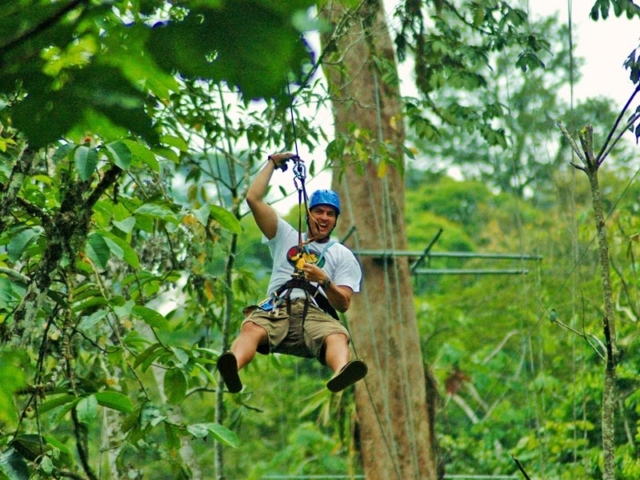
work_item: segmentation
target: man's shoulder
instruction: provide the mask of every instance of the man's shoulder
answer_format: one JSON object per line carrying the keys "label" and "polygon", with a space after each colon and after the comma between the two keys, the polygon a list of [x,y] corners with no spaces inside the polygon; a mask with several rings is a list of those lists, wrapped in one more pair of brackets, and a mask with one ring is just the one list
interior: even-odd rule
{"label": "man's shoulder", "polygon": [[280,239],[284,239],[291,235],[296,233],[296,231],[292,225],[288,223],[288,222],[278,215],[277,219],[277,223],[276,234],[272,240]]}
{"label": "man's shoulder", "polygon": [[335,249],[336,254],[344,256],[351,256],[355,258],[355,255],[353,251],[347,246],[337,241],[336,241],[331,245],[330,249]]}

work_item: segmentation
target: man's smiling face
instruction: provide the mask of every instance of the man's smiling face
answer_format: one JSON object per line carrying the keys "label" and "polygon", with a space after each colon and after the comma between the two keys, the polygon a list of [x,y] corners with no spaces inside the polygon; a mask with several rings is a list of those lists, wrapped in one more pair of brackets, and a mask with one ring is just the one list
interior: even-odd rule
{"label": "man's smiling face", "polygon": [[336,224],[337,218],[337,211],[333,206],[320,204],[313,207],[310,212],[309,226],[311,235],[317,242],[328,237],[329,237]]}

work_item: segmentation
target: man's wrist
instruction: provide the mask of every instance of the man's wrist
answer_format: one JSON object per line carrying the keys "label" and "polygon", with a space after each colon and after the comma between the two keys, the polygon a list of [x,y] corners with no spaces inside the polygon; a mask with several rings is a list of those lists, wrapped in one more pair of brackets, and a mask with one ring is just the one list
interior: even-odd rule
{"label": "man's wrist", "polygon": [[326,290],[331,284],[332,282],[330,278],[329,277],[321,284],[323,288],[324,289]]}
{"label": "man's wrist", "polygon": [[268,158],[268,163],[272,163],[275,170],[280,169],[283,171],[286,171],[286,160],[283,160],[283,159],[280,155],[276,154],[272,155],[270,155],[266,158]]}
{"label": "man's wrist", "polygon": [[280,169],[283,171],[287,171],[287,162],[290,160],[295,160],[300,158],[296,155],[291,153],[275,153],[267,157],[269,161],[273,162],[275,169]]}

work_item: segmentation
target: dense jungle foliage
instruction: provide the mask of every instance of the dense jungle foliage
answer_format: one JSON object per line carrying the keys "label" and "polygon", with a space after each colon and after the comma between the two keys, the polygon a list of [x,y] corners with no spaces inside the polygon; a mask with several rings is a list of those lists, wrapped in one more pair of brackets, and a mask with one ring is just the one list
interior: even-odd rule
{"label": "dense jungle foliage", "polygon": [[[321,28],[308,1],[70,1],[0,0],[0,478],[149,479],[212,478],[221,468],[228,479],[364,474],[358,458],[359,430],[352,390],[333,396],[323,387],[329,372],[312,361],[280,356],[259,357],[242,374],[247,388],[238,396],[225,395],[218,381],[214,363],[239,328],[243,308],[264,296],[271,261],[243,201],[248,183],[270,152],[300,146],[311,178],[323,176],[345,146],[332,137],[325,105],[328,95],[315,72],[317,55],[299,34]],[[492,69],[485,68],[477,101],[494,107],[496,130],[482,129],[486,119],[470,118],[469,111],[448,110],[466,94],[465,85],[430,84],[442,100],[406,98],[405,120],[408,126],[406,215],[410,250],[420,252],[437,236],[431,255],[416,271],[413,282],[423,356],[436,404],[436,429],[440,459],[448,474],[517,475],[515,456],[533,478],[601,478],[602,304],[589,187],[584,177],[569,165],[571,155],[554,122],[571,117],[573,128],[593,122],[598,138],[604,138],[621,107],[601,97],[570,107],[557,92],[571,80],[566,28],[554,19],[529,20],[503,2],[486,2],[499,21],[510,15],[549,44],[531,46],[524,66],[516,44],[497,57],[485,47]],[[640,402],[638,387],[640,360],[634,354],[640,313],[637,260],[640,238],[637,145],[625,141],[615,149],[600,175],[608,218],[620,347],[625,350],[617,371],[616,454],[618,478],[639,478]],[[292,223],[298,218],[291,172],[283,172],[270,196]],[[597,0],[595,12],[635,15],[632,2]],[[480,12],[479,3],[458,2],[459,11]],[[513,83],[508,97],[500,87],[507,75]],[[289,109],[288,80],[297,108]],[[436,28],[455,37],[444,21]],[[437,11],[443,2],[424,3]]]}

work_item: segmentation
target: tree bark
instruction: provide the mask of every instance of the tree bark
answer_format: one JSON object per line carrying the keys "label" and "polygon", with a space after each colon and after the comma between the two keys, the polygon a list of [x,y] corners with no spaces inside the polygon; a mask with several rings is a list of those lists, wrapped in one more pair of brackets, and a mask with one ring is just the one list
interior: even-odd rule
{"label": "tree bark", "polygon": [[602,412],[602,434],[604,466],[603,471],[603,480],[615,480],[615,432],[614,415],[617,401],[616,386],[616,369],[618,353],[612,291],[606,223],[598,178],[598,172],[597,168],[592,171],[587,171],[591,187],[592,199],[596,224],[599,249],[599,256],[601,276],[603,291],[604,315],[602,320],[606,347]]}
{"label": "tree bark", "polygon": [[[606,222],[598,176],[599,168],[606,156],[607,150],[603,147],[600,155],[596,156],[594,152],[593,137],[593,127],[589,125],[581,129],[578,135],[581,146],[581,150],[576,142],[560,121],[559,126],[564,136],[569,142],[573,150],[582,162],[582,166],[571,163],[574,167],[584,172],[589,179],[599,250],[598,249],[603,297],[604,312],[602,320],[605,350],[604,355],[605,366],[604,373],[601,421],[603,456],[603,480],[615,480],[615,432],[614,415],[617,401],[616,382],[616,371],[619,354],[618,350],[612,286]],[[611,138],[615,130],[615,125],[610,136]]]}
{"label": "tree bark", "polygon": [[[344,170],[335,169],[332,187],[339,192],[343,204],[338,226],[341,234],[354,225],[356,233],[347,243],[355,250],[371,249],[389,252],[406,249],[404,210],[404,183],[400,169],[387,162],[386,174],[382,175],[381,161],[390,160],[399,166],[403,162],[402,147],[405,138],[401,119],[402,108],[397,86],[384,83],[374,61],[374,56],[395,67],[393,46],[386,24],[382,4],[376,0],[363,2],[357,11],[348,11],[338,4],[330,3],[321,14],[334,25],[340,23],[342,28],[323,38],[325,53],[325,70],[332,95],[336,134],[350,136],[347,148],[356,142],[368,152],[369,159],[357,155],[358,148],[352,149]],[[356,385],[356,403],[361,429],[361,442],[363,465],[367,479],[437,479],[431,424],[428,414],[425,375],[413,302],[411,277],[407,258],[382,255],[360,257],[364,275],[363,291],[354,297],[347,317],[357,355],[369,364],[369,375]],[[377,158],[382,146],[393,154],[391,159]],[[363,133],[359,138],[354,131]]]}

